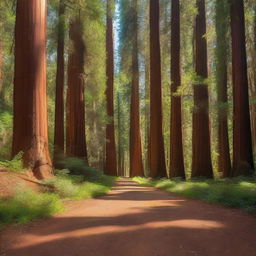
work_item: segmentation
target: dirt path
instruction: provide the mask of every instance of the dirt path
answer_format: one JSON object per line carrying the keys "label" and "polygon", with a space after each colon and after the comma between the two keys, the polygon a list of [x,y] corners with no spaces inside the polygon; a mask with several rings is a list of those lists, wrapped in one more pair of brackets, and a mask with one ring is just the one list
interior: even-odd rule
{"label": "dirt path", "polygon": [[[256,219],[238,210],[227,209],[219,206],[210,205],[196,200],[189,200],[157,190],[153,188],[141,187],[128,180],[118,181],[118,183],[111,193],[98,199],[93,199],[72,203],[72,208],[65,213],[49,219],[38,222],[22,230],[13,229],[6,232],[1,239],[1,244],[7,246],[7,250],[1,254],[8,256],[149,256],[225,256],[256,256]],[[5,244],[9,241],[9,246]]]}

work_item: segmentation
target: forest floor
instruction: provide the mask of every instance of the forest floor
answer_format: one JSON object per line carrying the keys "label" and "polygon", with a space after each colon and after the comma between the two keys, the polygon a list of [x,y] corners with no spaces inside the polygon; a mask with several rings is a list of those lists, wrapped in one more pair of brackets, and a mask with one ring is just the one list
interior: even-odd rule
{"label": "forest floor", "polygon": [[2,233],[0,237],[0,256],[83,256],[171,256],[223,256],[256,256],[256,218],[240,210],[226,208],[221,206],[208,204],[198,200],[189,199],[152,188],[138,185],[130,180],[123,179],[118,181],[110,193],[97,199],[89,199],[70,203],[66,212],[45,220],[36,221],[28,225],[10,228]]}
{"label": "forest floor", "polygon": [[15,191],[16,186],[20,187],[29,188],[34,191],[39,191],[42,186],[42,184],[40,184],[39,180],[35,179],[34,175],[33,175],[32,171],[24,171],[19,173],[17,172],[7,171],[9,170],[0,167],[0,197],[3,196],[12,196]]}

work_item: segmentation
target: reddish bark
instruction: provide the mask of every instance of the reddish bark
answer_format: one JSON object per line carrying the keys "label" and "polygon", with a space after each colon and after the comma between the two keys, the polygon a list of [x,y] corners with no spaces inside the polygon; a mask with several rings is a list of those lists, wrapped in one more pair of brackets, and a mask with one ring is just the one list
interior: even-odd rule
{"label": "reddish bark", "polygon": [[[229,143],[228,130],[227,115],[227,111],[226,107],[219,107],[218,114],[218,155],[219,153],[218,160],[218,168],[219,172],[221,172],[223,177],[230,177],[231,173],[231,163],[230,154]],[[218,96],[218,101],[220,105],[226,104],[227,102],[227,70],[225,70],[223,74],[224,75],[219,78],[218,86],[221,87],[217,90],[219,91]]]}
{"label": "reddish bark", "polygon": [[223,177],[229,177],[231,174],[231,164],[229,144],[228,127],[228,123],[227,116],[228,118],[227,103],[228,102],[227,95],[227,69],[228,39],[227,35],[228,31],[228,24],[227,5],[227,1],[221,0],[216,0],[216,32],[217,36],[216,43],[216,65],[217,95],[219,107],[218,110],[218,154],[219,152],[218,161],[218,168],[219,172],[221,172]]}
{"label": "reddish bark", "polygon": [[121,124],[122,122],[121,117],[122,115],[120,101],[120,96],[118,93],[117,98],[117,114],[118,138],[118,176],[124,176],[124,151],[122,143],[122,133]]}
{"label": "reddish bark", "polygon": [[146,58],[145,59],[145,99],[144,97],[145,105],[145,111],[144,116],[145,120],[144,137],[144,152],[145,150],[144,157],[144,172],[146,175],[150,172],[149,169],[149,144],[150,124],[150,99],[150,70],[149,57],[148,57]]}
{"label": "reddish bark", "polygon": [[193,121],[192,144],[193,144],[192,169],[192,177],[202,176],[211,178],[213,175],[211,159],[210,137],[209,122],[209,102],[208,89],[207,85],[204,80],[208,78],[207,61],[207,42],[205,37],[206,31],[205,1],[206,0],[197,0],[198,14],[196,18],[195,33],[195,71],[198,78],[198,84],[194,84],[194,100]]}
{"label": "reddish bark", "polygon": [[131,98],[130,121],[130,177],[140,176],[144,176],[143,164],[142,155],[141,138],[140,125],[140,119],[139,88],[139,74],[138,51],[138,29],[137,4],[137,0],[133,0],[133,12],[134,16],[132,22],[134,34],[133,42],[132,63],[132,79]]}
{"label": "reddish bark", "polygon": [[167,177],[166,169],[165,158],[162,124],[162,112],[161,75],[161,67],[160,44],[159,19],[159,0],[150,0],[150,127],[149,150],[149,159],[150,177]]}
{"label": "reddish bark", "polygon": [[252,149],[250,119],[249,108],[248,89],[247,66],[246,54],[245,35],[244,5],[243,0],[242,0],[231,0],[231,25],[232,47],[232,56],[233,78],[233,100],[234,104],[233,121],[233,167],[232,174],[233,176],[246,175],[251,175],[254,168]]}
{"label": "reddish bark", "polygon": [[64,48],[64,42],[65,34],[64,30],[65,30],[63,22],[63,16],[65,12],[65,6],[63,0],[60,0],[59,5],[59,17],[58,32],[57,55],[57,66],[56,85],[56,89],[55,112],[55,118],[54,141],[54,162],[55,168],[62,168],[61,161],[64,155],[64,83],[65,71]]}
{"label": "reddish bark", "polygon": [[107,20],[106,43],[106,49],[107,55],[106,66],[107,86],[106,90],[107,110],[107,115],[111,118],[110,122],[106,126],[106,156],[105,171],[104,169],[105,174],[115,176],[117,175],[117,167],[116,150],[115,139],[114,116],[114,60],[114,53],[113,30],[113,23],[112,4],[113,4],[112,0],[107,0]]}
{"label": "reddish bark", "polygon": [[[253,63],[253,82],[252,79],[249,83],[249,87],[251,91],[251,95],[253,99],[254,102],[255,100],[256,98],[256,59],[255,61],[256,53],[256,3],[254,6],[254,31],[253,29],[254,35],[254,45],[253,49],[254,51],[252,55],[253,56],[254,56],[252,63]],[[251,106],[252,130],[253,152],[254,153],[256,153],[256,104],[255,102],[251,105]]]}
{"label": "reddish bark", "polygon": [[66,147],[66,151],[67,155],[84,159],[87,162],[87,150],[86,146],[85,125],[85,115],[84,92],[84,59],[85,47],[83,39],[83,28],[80,16],[79,14],[76,18],[72,19],[70,23],[69,34],[70,39],[72,43],[72,48],[70,52],[68,63],[68,81],[67,104],[67,118]]}
{"label": "reddish bark", "polygon": [[25,166],[33,169],[35,176],[40,179],[50,176],[52,171],[52,165],[49,154],[48,147],[47,109],[46,94],[46,4],[46,0],[19,0],[17,2],[15,36],[15,67],[14,90],[14,117],[13,140],[12,157],[22,151],[24,152],[24,162]]}
{"label": "reddish bark", "polygon": [[183,153],[182,130],[182,117],[181,100],[181,96],[174,95],[178,89],[181,84],[180,61],[180,0],[172,0],[171,15],[171,77],[172,81],[171,90],[171,109],[170,148],[170,177],[180,177],[185,178],[184,162]]}

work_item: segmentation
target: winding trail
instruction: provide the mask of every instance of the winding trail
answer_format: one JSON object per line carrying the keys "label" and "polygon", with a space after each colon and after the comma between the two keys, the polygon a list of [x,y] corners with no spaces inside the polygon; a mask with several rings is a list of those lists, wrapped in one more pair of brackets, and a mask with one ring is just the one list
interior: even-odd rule
{"label": "winding trail", "polygon": [[239,210],[228,209],[220,206],[210,205],[197,200],[187,199],[152,188],[140,186],[126,179],[118,181],[111,193],[98,199],[92,199],[70,203],[66,212],[49,219],[38,221],[26,227],[20,228],[12,228],[1,235],[1,245],[2,249],[1,256],[109,256],[222,256],[256,256],[256,218],[249,215]]}

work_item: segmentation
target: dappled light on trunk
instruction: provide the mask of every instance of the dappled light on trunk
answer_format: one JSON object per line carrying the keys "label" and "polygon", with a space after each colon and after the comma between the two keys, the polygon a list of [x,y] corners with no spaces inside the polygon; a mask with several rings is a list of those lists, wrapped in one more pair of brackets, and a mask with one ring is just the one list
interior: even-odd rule
{"label": "dappled light on trunk", "polygon": [[35,0],[28,1],[24,0],[17,1],[15,36],[15,68],[14,91],[14,117],[12,157],[20,152],[24,152],[24,162],[27,167],[33,169],[35,176],[40,179],[48,177],[51,175],[52,166],[48,149],[48,133],[46,91],[46,0],[39,1]]}

